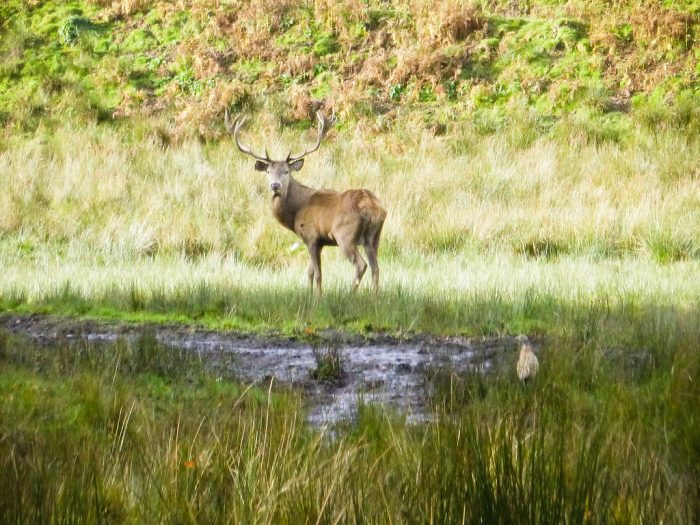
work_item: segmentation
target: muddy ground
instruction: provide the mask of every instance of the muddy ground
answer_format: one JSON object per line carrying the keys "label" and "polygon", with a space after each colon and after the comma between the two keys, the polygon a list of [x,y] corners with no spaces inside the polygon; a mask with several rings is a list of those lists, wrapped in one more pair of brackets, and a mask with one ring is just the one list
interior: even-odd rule
{"label": "muddy ground", "polygon": [[[47,346],[73,341],[86,341],[107,345],[115,343],[119,339],[137,338],[149,334],[167,346],[191,350],[210,362],[226,363],[229,374],[244,382],[265,383],[272,379],[290,387],[302,389],[309,404],[308,420],[313,424],[318,425],[352,419],[360,402],[382,404],[406,415],[409,420],[422,421],[430,418],[427,405],[431,392],[431,377],[441,371],[462,373],[473,370],[485,372],[515,364],[517,343],[513,337],[468,338],[413,335],[405,338],[380,334],[371,336],[353,335],[331,331],[319,332],[307,340],[224,331],[220,332],[178,325],[130,324],[68,319],[39,315],[0,315],[0,329],[30,338],[40,345]],[[332,373],[319,373],[319,362],[329,365]]]}

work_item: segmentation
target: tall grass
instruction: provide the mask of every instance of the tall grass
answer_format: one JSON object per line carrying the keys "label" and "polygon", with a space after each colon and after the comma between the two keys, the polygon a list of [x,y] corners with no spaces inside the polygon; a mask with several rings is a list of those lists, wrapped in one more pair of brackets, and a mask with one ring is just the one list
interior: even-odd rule
{"label": "tall grass", "polygon": [[[305,164],[298,178],[311,186],[338,188],[371,187],[389,209],[381,253],[408,259],[433,253],[480,252],[487,250],[518,253],[534,257],[554,257],[565,254],[607,257],[633,255],[665,262],[698,258],[700,251],[697,223],[700,218],[699,164],[700,142],[679,132],[642,133],[620,144],[570,143],[565,135],[537,139],[522,147],[514,136],[481,136],[470,125],[455,126],[447,139],[413,132],[410,122],[404,128],[383,136],[343,129]],[[0,153],[0,232],[3,244],[28,257],[43,244],[57,244],[64,253],[105,260],[178,252],[194,258],[211,253],[225,254],[251,264],[279,267],[307,256],[302,250],[291,255],[288,249],[296,239],[274,221],[268,210],[269,195],[263,178],[229,140],[207,146],[194,141],[163,149],[144,128],[120,131],[97,126],[27,139],[8,140]],[[277,157],[311,139],[261,122],[246,139],[259,148],[266,147]]]}
{"label": "tall grass", "polygon": [[163,348],[148,338],[107,348],[88,345],[42,349],[3,334],[0,347],[0,521],[26,523],[50,521],[130,523],[134,522],[233,523],[375,522],[504,523],[693,522],[697,517],[698,449],[698,334],[694,327],[673,322],[659,325],[659,338],[650,340],[642,353],[606,349],[576,336],[548,338],[540,355],[542,366],[537,380],[524,388],[514,375],[515,354],[487,377],[475,374],[459,377],[446,373],[426,379],[434,384],[434,424],[410,425],[377,407],[364,406],[356,421],[341,425],[332,432],[305,427],[300,399],[288,391],[240,387],[208,369],[195,355]]}

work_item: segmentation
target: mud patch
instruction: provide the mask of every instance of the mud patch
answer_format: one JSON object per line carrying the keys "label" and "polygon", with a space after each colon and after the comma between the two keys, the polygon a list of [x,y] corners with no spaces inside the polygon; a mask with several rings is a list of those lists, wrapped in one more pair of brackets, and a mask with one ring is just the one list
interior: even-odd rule
{"label": "mud patch", "polygon": [[[308,401],[308,421],[316,426],[352,419],[361,403],[383,405],[404,414],[411,421],[424,421],[430,418],[427,404],[431,391],[429,376],[437,371],[448,370],[459,374],[469,371],[487,371],[515,361],[516,342],[513,337],[490,338],[448,338],[424,335],[407,338],[379,335],[371,337],[350,336],[329,331],[315,338],[313,343],[276,337],[194,329],[180,326],[107,324],[91,321],[58,319],[46,316],[6,316],[0,316],[0,329],[32,338],[37,344],[48,346],[74,341],[110,345],[121,339],[136,338],[151,335],[160,343],[175,348],[191,350],[216,368],[246,383],[264,383],[276,381],[293,388],[302,389]],[[330,369],[322,369],[328,356],[334,360]]]}

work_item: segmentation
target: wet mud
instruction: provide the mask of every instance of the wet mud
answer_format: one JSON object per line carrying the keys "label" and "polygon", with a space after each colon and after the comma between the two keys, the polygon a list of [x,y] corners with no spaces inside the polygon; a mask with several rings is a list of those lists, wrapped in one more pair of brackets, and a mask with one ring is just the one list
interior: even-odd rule
{"label": "wet mud", "polygon": [[271,381],[302,390],[309,407],[307,419],[316,426],[352,419],[361,403],[379,404],[403,414],[411,421],[425,421],[430,419],[428,404],[432,387],[430,377],[444,371],[460,374],[470,371],[487,372],[517,359],[515,338],[509,337],[469,338],[417,335],[405,338],[385,335],[366,337],[326,331],[306,340],[195,329],[176,325],[151,325],[107,324],[93,321],[69,320],[37,315],[0,315],[0,329],[32,339],[37,345],[48,346],[74,341],[83,341],[106,345],[114,344],[119,339],[137,338],[149,334],[160,343],[170,347],[190,350],[214,365],[226,367],[227,374],[246,383],[267,384]]}

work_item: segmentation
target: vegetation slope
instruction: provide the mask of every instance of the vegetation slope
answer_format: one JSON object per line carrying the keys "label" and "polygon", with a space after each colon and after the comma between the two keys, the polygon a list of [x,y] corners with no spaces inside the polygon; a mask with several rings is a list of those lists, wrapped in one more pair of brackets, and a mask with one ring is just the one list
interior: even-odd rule
{"label": "vegetation slope", "polygon": [[453,122],[472,121],[485,133],[506,126],[513,111],[526,110],[533,125],[545,131],[563,116],[579,117],[595,139],[618,139],[632,121],[655,126],[681,126],[697,132],[698,49],[700,4],[694,1],[487,1],[470,3],[454,0],[436,2],[372,1],[200,1],[184,3],[146,1],[7,1],[0,12],[2,68],[0,72],[0,109],[6,133],[34,130],[43,123],[111,121],[167,113],[170,122],[162,130],[165,140],[195,135],[207,139],[220,137],[222,109],[266,109],[286,124],[308,121],[319,107],[338,110],[345,121],[368,119],[367,126],[389,130],[396,121],[414,117],[439,135]]}

